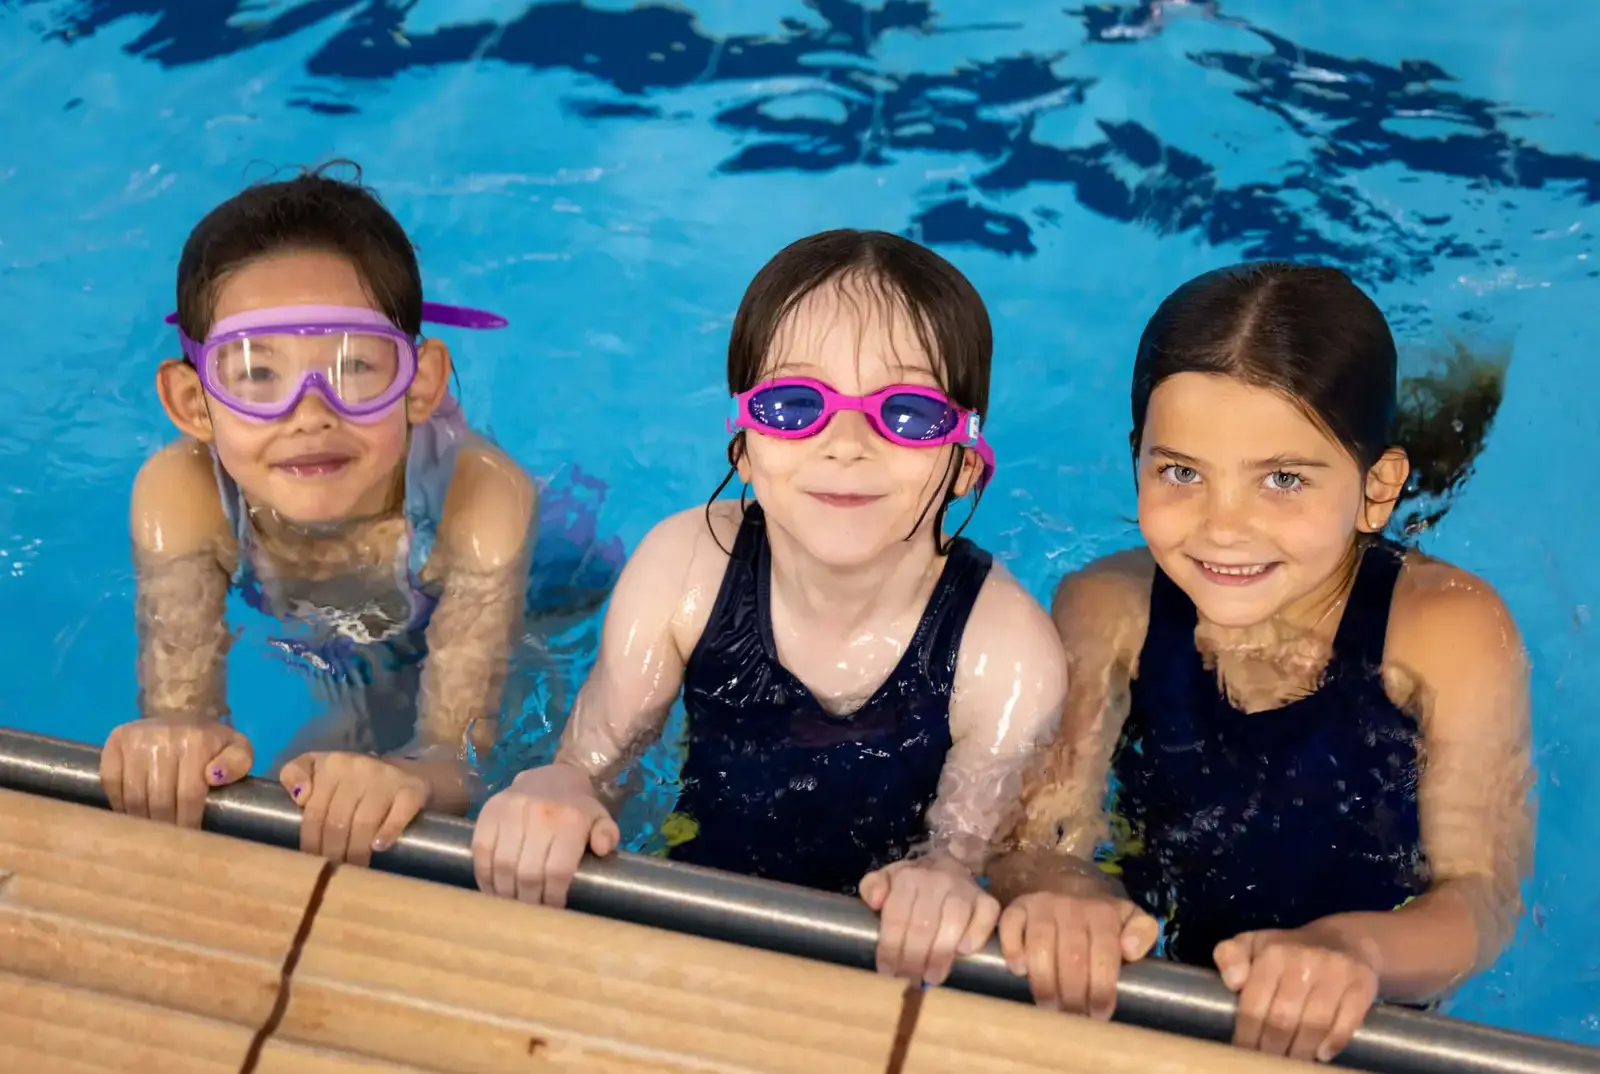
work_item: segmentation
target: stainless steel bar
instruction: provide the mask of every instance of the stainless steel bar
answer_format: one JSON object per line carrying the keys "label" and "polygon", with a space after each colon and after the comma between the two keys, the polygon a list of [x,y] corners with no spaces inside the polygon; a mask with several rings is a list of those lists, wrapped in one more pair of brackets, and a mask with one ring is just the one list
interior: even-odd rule
{"label": "stainless steel bar", "polygon": [[[855,899],[626,853],[585,860],[571,887],[568,905],[581,912],[862,968],[873,967],[877,928],[876,917]],[[1383,1074],[1600,1074],[1600,1050],[1407,1010],[1376,1008],[1336,1065]],[[1234,999],[1213,972],[1151,960],[1125,967],[1118,988],[1117,1021],[1223,1041],[1231,1036]],[[0,729],[0,787],[101,807],[108,805],[98,780],[99,748],[23,732]],[[374,857],[374,868],[468,888],[475,888],[470,848],[472,825],[463,819],[426,814],[417,819],[394,848]],[[204,818],[207,830],[290,848],[297,846],[301,812],[276,783],[253,779],[210,792]],[[948,986],[1015,1000],[1028,1001],[1026,983],[1008,971],[993,943],[985,951],[958,961]]]}

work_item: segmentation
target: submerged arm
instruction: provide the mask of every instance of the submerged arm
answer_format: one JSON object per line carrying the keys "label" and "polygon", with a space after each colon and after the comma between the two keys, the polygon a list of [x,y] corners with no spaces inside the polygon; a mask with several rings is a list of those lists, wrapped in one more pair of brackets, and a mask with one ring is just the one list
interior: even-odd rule
{"label": "submerged arm", "polygon": [[1534,828],[1527,659],[1515,625],[1499,597],[1485,583],[1441,563],[1416,567],[1409,600],[1397,600],[1386,664],[1399,664],[1422,715],[1422,768],[1418,789],[1423,845],[1433,877],[1429,891],[1399,909],[1386,913],[1350,913],[1323,919],[1314,926],[1367,953],[1379,975],[1381,996],[1396,1000],[1423,1000],[1442,995],[1493,963],[1513,936],[1522,908],[1519,886],[1531,870]]}
{"label": "submerged arm", "polygon": [[201,723],[224,720],[228,714],[226,691],[226,655],[232,639],[226,624],[226,600],[230,579],[221,557],[229,538],[208,456],[194,443],[180,440],[151,458],[140,471],[131,498],[130,522],[136,578],[135,616],[138,641],[138,708],[142,718]]}
{"label": "submerged arm", "polygon": [[464,813],[476,795],[476,781],[468,761],[468,747],[487,752],[496,741],[501,700],[515,644],[522,626],[526,584],[538,506],[536,486],[520,468],[496,449],[486,446],[461,453],[445,504],[435,556],[440,558],[443,590],[427,628],[428,654],[422,676],[416,740],[390,761],[416,773],[429,783],[431,807],[448,812]]}
{"label": "submerged arm", "polygon": [[1009,847],[990,866],[991,891],[1005,903],[1037,890],[1075,896],[1112,894],[1116,886],[1094,863],[1094,853],[1107,834],[1104,805],[1111,754],[1127,710],[1131,665],[1144,639],[1150,578],[1149,559],[1142,551],[1111,556],[1065,578],[1054,597],[1052,616],[1070,673],[1059,735],[1029,774],[1020,816],[1007,841]]}
{"label": "submerged arm", "polygon": [[620,803],[619,775],[656,739],[682,687],[686,658],[708,619],[727,560],[707,530],[704,515],[698,509],[667,518],[648,533],[625,565],[607,609],[596,663],[579,691],[553,764],[578,770],[613,811]]}
{"label": "submerged arm", "polygon": [[1042,607],[1007,574],[996,567],[978,597],[963,635],[950,710],[952,747],[942,771],[938,796],[928,812],[929,853],[947,854],[975,874],[983,873],[992,846],[1015,821],[1025,771],[1038,751],[1056,731],[1067,686],[1067,669],[1059,642]]}

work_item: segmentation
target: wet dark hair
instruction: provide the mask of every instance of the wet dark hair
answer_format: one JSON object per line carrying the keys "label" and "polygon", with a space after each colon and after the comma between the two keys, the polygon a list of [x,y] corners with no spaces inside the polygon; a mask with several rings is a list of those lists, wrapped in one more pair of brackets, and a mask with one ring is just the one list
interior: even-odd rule
{"label": "wet dark hair", "polygon": [[1417,535],[1444,515],[1450,498],[1471,471],[1503,397],[1506,362],[1477,357],[1459,345],[1444,370],[1397,382],[1397,351],[1391,331],[1379,307],[1339,269],[1270,261],[1241,264],[1208,272],[1184,284],[1163,301],[1143,332],[1135,363],[1131,396],[1133,425],[1130,440],[1136,466],[1150,396],[1162,381],[1181,372],[1220,374],[1277,391],[1294,402],[1343,446],[1365,473],[1391,445],[1405,449],[1411,461],[1411,474],[1399,502],[1432,499],[1403,516],[1397,509],[1391,524],[1407,536]]}
{"label": "wet dark hair", "polygon": [[[212,325],[218,293],[228,274],[256,258],[289,251],[320,251],[349,258],[376,304],[397,327],[415,337],[421,333],[422,283],[414,247],[402,227],[373,191],[362,185],[360,168],[350,161],[333,161],[289,179],[253,184],[211,210],[192,230],[181,252],[177,275],[178,324],[191,339],[204,340]],[[334,178],[325,173],[336,167],[347,167],[355,173],[351,181]]]}
{"label": "wet dark hair", "polygon": [[[936,384],[952,401],[987,418],[993,338],[988,312],[977,290],[953,264],[922,245],[889,232],[838,228],[792,242],[765,264],[747,288],[734,319],[728,348],[727,377],[729,394],[735,395],[752,389],[769,370],[773,342],[787,319],[805,299],[827,285],[853,284],[885,310],[906,315],[931,363]],[[960,473],[962,454],[957,452],[946,472],[943,495],[926,505],[917,525],[937,503],[933,536],[940,553],[947,551],[942,525]],[[733,478],[744,451],[745,436],[741,429],[727,445],[730,470],[707,504],[708,526],[710,506]],[[973,508],[954,535],[959,536],[983,497],[981,489],[974,491]]]}

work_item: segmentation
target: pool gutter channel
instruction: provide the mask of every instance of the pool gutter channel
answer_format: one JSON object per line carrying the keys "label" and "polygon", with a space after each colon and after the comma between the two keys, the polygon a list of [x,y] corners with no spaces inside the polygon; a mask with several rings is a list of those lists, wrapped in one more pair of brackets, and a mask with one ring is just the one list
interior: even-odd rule
{"label": "pool gutter channel", "polygon": [[[569,907],[580,912],[865,969],[874,968],[877,918],[860,900],[620,851],[606,859],[586,858],[570,887]],[[1335,1065],[1380,1074],[1600,1074],[1600,1049],[1408,1010],[1384,1007],[1373,1010]],[[1209,1040],[1228,1041],[1233,1033],[1234,997],[1211,971],[1153,960],[1125,966],[1118,985],[1116,1021]],[[24,732],[0,729],[0,787],[106,809],[99,779],[98,747]],[[425,813],[412,824],[393,848],[372,858],[374,869],[471,889],[476,887],[471,856],[472,823],[459,818]],[[204,815],[205,830],[291,849],[299,846],[300,811],[276,782],[250,779],[210,791]],[[1029,1003],[1027,981],[1010,973],[993,942],[982,952],[957,960],[946,987]]]}

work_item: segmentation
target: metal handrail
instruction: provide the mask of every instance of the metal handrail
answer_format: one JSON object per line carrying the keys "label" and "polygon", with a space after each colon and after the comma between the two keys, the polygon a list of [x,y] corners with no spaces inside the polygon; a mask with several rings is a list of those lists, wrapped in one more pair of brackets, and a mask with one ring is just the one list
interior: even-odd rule
{"label": "metal handrail", "polygon": [[[878,929],[876,916],[857,899],[620,851],[603,859],[587,856],[571,884],[567,905],[580,912],[861,968],[873,968]],[[1600,1050],[1419,1012],[1382,1007],[1373,1010],[1335,1065],[1382,1074],[1600,1074]],[[1155,960],[1125,965],[1118,982],[1116,1021],[1215,1040],[1230,1040],[1236,999],[1213,972]],[[103,808],[108,804],[100,784],[98,747],[0,728],[0,787]],[[472,823],[426,812],[415,820],[392,849],[372,857],[376,869],[467,888],[476,888],[471,852]],[[298,847],[301,813],[277,782],[249,779],[208,792],[203,827],[219,833],[290,848]],[[1030,1001],[1026,981],[1010,972],[993,942],[983,951],[957,960],[947,986],[1013,1000]]]}

